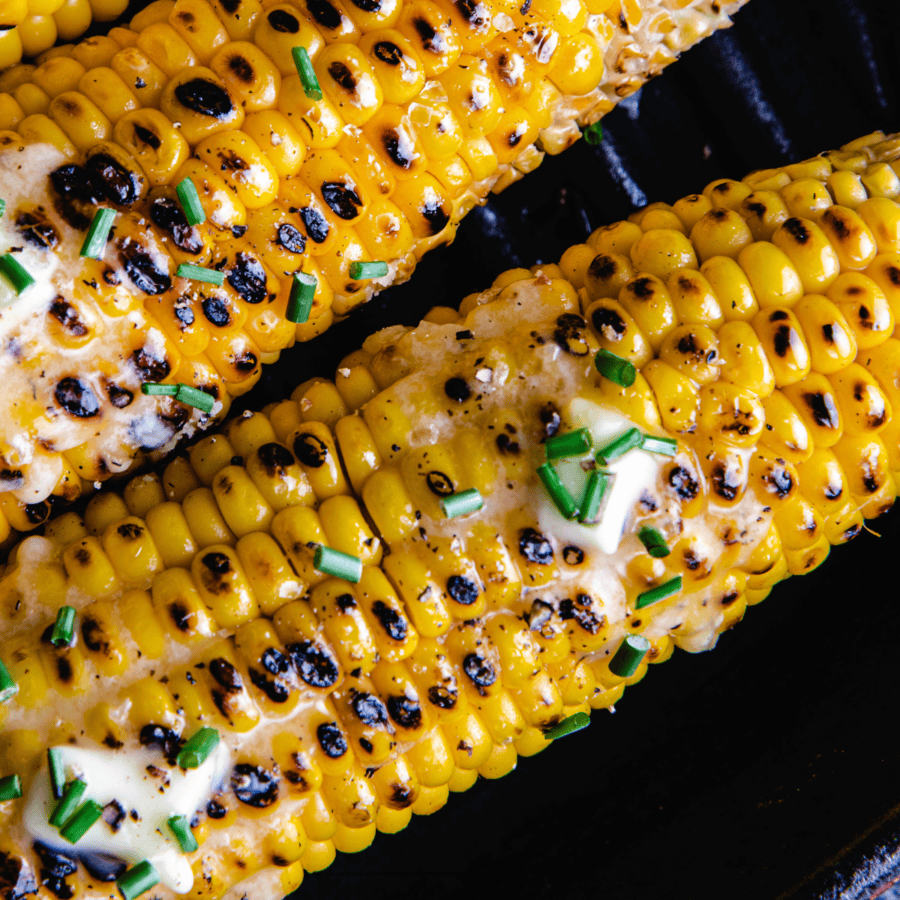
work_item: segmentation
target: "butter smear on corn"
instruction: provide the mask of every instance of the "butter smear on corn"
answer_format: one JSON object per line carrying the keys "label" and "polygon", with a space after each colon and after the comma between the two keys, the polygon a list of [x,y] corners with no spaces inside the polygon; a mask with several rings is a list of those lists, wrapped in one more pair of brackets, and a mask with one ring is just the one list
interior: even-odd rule
{"label": "butter smear on corn", "polygon": [[51,788],[49,773],[45,768],[38,774],[29,791],[23,819],[24,826],[34,839],[53,849],[66,854],[111,854],[132,865],[148,859],[158,872],[162,883],[178,894],[188,893],[193,885],[193,872],[189,861],[169,834],[166,824],[170,817],[183,814],[189,821],[204,806],[228,774],[231,753],[223,741],[198,768],[185,770],[178,767],[162,767],[159,753],[135,748],[127,752],[66,746],[59,747],[67,776],[81,778],[89,786],[83,799],[95,801],[111,812],[92,826],[73,848],[48,821],[56,804]]}

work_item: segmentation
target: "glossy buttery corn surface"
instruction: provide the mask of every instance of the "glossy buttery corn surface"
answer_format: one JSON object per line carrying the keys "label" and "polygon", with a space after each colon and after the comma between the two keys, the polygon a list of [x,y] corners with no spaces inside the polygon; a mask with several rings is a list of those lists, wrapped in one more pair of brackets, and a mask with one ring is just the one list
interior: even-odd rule
{"label": "glossy buttery corn surface", "polygon": [[[517,6],[502,2],[353,2],[278,3],[160,0],[141,12],[128,29],[118,28],[33,66],[15,67],[0,78],[0,196],[7,202],[0,237],[38,282],[17,298],[8,291],[0,298],[0,339],[13,351],[0,358],[0,507],[0,536],[44,521],[49,493],[67,498],[131,465],[136,455],[164,452],[175,436],[209,424],[210,417],[169,399],[141,396],[141,382],[184,382],[213,394],[215,417],[258,380],[261,366],[296,341],[311,338],[390,282],[405,279],[426,249],[451,240],[460,219],[476,204],[578,139],[578,122],[593,121],[700,38],[727,24],[739,2],[538,2]],[[285,318],[293,273],[314,275],[318,284],[309,323],[296,326]],[[101,260],[80,258],[85,229],[101,205],[118,213]],[[303,92],[291,50],[303,46],[312,58],[324,96],[315,102]],[[196,185],[207,221],[191,228],[176,197],[175,186],[188,178]],[[351,281],[348,268],[355,261],[385,261],[389,275],[374,281]],[[175,276],[183,262],[211,268],[225,277],[222,287]]]}
{"label": "glossy buttery corn surface", "polygon": [[[0,774],[18,773],[27,791],[52,744],[94,748],[119,761],[145,748],[165,774],[181,741],[202,725],[219,729],[234,767],[195,817],[192,897],[273,897],[290,890],[336,855],[366,847],[378,829],[392,833],[483,777],[497,778],[547,745],[543,730],[575,712],[608,707],[674,648],[703,651],[787,575],[807,572],[894,502],[899,464],[900,340],[893,336],[900,289],[900,182],[889,161],[900,152],[900,140],[876,133],[831,154],[738,181],[722,180],[672,205],[657,204],[596,232],[553,265],[510,271],[455,310],[437,309],[417,329],[388,328],[343,361],[334,379],[300,385],[291,399],[233,420],[155,473],[134,478],[122,494],[99,492],[81,517],[68,512],[16,547],[0,582],[4,661],[19,691],[1,707]],[[678,440],[675,456],[658,456],[629,507],[614,551],[599,549],[594,530],[557,517],[536,475],[549,437],[603,421]],[[0,804],[1,889],[49,898],[62,881],[77,899],[110,896],[90,855],[50,856],[22,826],[23,799]],[[322,544],[359,558],[364,570],[358,585],[316,571],[313,551]],[[627,680],[610,671],[610,660],[630,633],[646,636],[651,650]],[[603,348],[633,362],[639,374],[627,389],[597,374],[593,357]],[[76,606],[79,625],[73,646],[59,649],[47,640],[61,604]],[[484,508],[458,519],[443,516],[441,499],[472,487],[482,493]],[[636,535],[643,525],[658,529],[671,553],[653,558]],[[639,595],[680,576],[681,591],[642,609]]]}

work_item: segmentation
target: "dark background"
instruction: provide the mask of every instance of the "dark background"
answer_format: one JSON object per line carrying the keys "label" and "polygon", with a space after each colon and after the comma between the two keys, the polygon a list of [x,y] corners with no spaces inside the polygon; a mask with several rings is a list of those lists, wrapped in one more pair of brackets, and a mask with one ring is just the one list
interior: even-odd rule
{"label": "dark background", "polygon": [[[569,897],[787,900],[871,897],[871,888],[900,844],[900,768],[896,764],[900,629],[894,546],[900,544],[900,516],[896,512],[873,525],[882,537],[864,533],[848,548],[839,548],[816,573],[783,583],[710,653],[694,657],[681,652],[626,693],[614,716],[598,711],[590,727],[532,759],[521,759],[516,772],[496,782],[482,782],[396,836],[379,835],[371,848],[306,879],[296,897],[459,900],[501,891],[527,898]],[[675,200],[715,179],[805,158],[876,129],[898,129],[900,4],[895,0],[754,0],[736,16],[736,26],[704,42],[604,120],[604,140],[598,148],[581,142],[467,217],[452,247],[432,252],[409,283],[384,292],[353,319],[288,353],[234,409],[280,399],[311,375],[331,375],[340,359],[380,326],[416,323],[433,304],[454,305],[510,267],[557,260],[566,247],[646,202]]]}

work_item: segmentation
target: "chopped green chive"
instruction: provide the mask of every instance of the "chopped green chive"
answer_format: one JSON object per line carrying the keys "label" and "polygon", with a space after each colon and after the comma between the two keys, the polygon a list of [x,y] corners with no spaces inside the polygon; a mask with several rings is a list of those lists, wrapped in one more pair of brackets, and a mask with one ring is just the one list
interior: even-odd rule
{"label": "chopped green chive", "polygon": [[151,889],[159,883],[160,879],[156,870],[149,861],[144,860],[127,871],[117,879],[116,883],[124,900],[133,900]]}
{"label": "chopped green chive", "polygon": [[670,550],[662,534],[657,530],[651,527],[642,527],[638,534],[639,539],[652,557],[657,558],[661,558],[669,556]]}
{"label": "chopped green chive", "polygon": [[448,518],[456,518],[483,509],[484,501],[479,491],[475,487],[440,498],[440,504],[444,515]]}
{"label": "chopped green chive", "polygon": [[66,787],[62,798],[55,807],[49,820],[50,824],[58,828],[63,827],[68,821],[78,807],[87,789],[87,784],[82,780],[78,779],[69,783]]}
{"label": "chopped green chive", "polygon": [[548,494],[561,515],[568,519],[574,518],[579,513],[579,507],[576,501],[562,483],[557,472],[550,463],[546,463],[537,468],[537,473]]}
{"label": "chopped green chive", "polygon": [[317,101],[322,99],[322,91],[306,47],[299,46],[292,48],[292,55],[304,92],[308,98]]}
{"label": "chopped green chive", "polygon": [[614,474],[596,468],[589,477],[584,496],[578,516],[580,522],[587,524],[597,524],[604,503],[608,498],[610,489],[615,478]]}
{"label": "chopped green chive", "polygon": [[103,807],[95,801],[89,799],[79,807],[77,811],[70,817],[60,832],[61,836],[70,843],[76,844],[102,815]]}
{"label": "chopped green chive", "polygon": [[51,787],[54,798],[61,799],[65,788],[65,770],[61,748],[56,747],[48,748],[48,765]]}
{"label": "chopped green chive", "polygon": [[546,459],[550,461],[584,455],[592,449],[593,443],[590,432],[586,427],[575,431],[557,435],[547,440],[545,444]]}
{"label": "chopped green chive", "polygon": [[51,643],[56,647],[67,647],[72,644],[74,637],[74,629],[76,614],[74,607],[68,606],[63,606],[58,610],[51,638]]}
{"label": "chopped green chive", "polygon": [[651,435],[644,435],[641,444],[641,449],[650,452],[662,455],[670,456],[674,456],[677,451],[677,440],[666,437],[659,437]]}
{"label": "chopped green chive", "polygon": [[185,214],[187,221],[190,226],[201,224],[206,221],[206,215],[202,205],[196,188],[192,180],[188,177],[183,180],[176,188],[176,192]]}
{"label": "chopped green chive", "polygon": [[176,396],[178,385],[146,382],[141,385],[141,390],[143,394],[153,396]]}
{"label": "chopped green chive", "polygon": [[13,697],[18,691],[18,686],[14,681],[2,661],[0,659],[0,702],[5,702]]}
{"label": "chopped green chive", "polygon": [[366,280],[380,278],[386,276],[389,270],[387,263],[382,261],[374,261],[372,262],[351,262],[349,269],[350,278],[354,280]]}
{"label": "chopped green chive", "polygon": [[217,730],[209,727],[203,727],[197,732],[184,744],[177,757],[177,765],[184,769],[196,769],[206,760],[219,744],[220,738]]}
{"label": "chopped green chive", "polygon": [[10,285],[17,294],[21,294],[28,288],[35,283],[33,278],[28,272],[10,253],[6,253],[0,259],[0,274]]}
{"label": "chopped green chive", "polygon": [[614,675],[623,678],[627,678],[634,674],[650,647],[649,641],[641,635],[628,635],[622,642],[607,666]]}
{"label": "chopped green chive", "polygon": [[1,199],[0,200],[0,218],[2,218],[5,213],[6,208],[6,204],[5,200]]}
{"label": "chopped green chive", "polygon": [[86,258],[101,259],[104,254],[110,231],[116,215],[116,210],[102,207],[96,212],[80,251],[80,256]]}
{"label": "chopped green chive", "polygon": [[589,145],[595,146],[601,143],[603,135],[602,124],[598,121],[585,128],[582,133],[585,140]]}
{"label": "chopped green chive", "polygon": [[606,465],[623,456],[631,450],[640,446],[644,437],[637,428],[632,428],[598,450],[595,455],[598,462]]}
{"label": "chopped green chive", "polygon": [[176,270],[176,277],[178,277],[220,286],[224,284],[225,277],[224,273],[216,270],[185,263],[181,263]]}
{"label": "chopped green chive", "polygon": [[597,369],[604,377],[622,387],[629,387],[633,385],[636,377],[636,369],[631,362],[602,348],[595,356],[595,364]]}
{"label": "chopped green chive", "polygon": [[316,277],[310,274],[302,272],[294,273],[286,314],[287,320],[297,324],[302,324],[307,322],[312,309],[317,283]]}
{"label": "chopped green chive", "polygon": [[22,796],[22,787],[19,775],[15,774],[0,778],[0,802],[16,799]]}
{"label": "chopped green chive", "polygon": [[682,576],[676,576],[670,580],[652,589],[637,595],[635,606],[636,609],[642,609],[661,601],[682,591]]}
{"label": "chopped green chive", "polygon": [[578,712],[568,717],[553,727],[544,732],[544,736],[546,740],[553,740],[570,734],[585,728],[590,724],[590,717],[585,712]]}
{"label": "chopped green chive", "polygon": [[178,844],[182,852],[187,853],[192,852],[198,848],[198,844],[192,832],[188,818],[183,815],[174,815],[167,820],[167,825],[170,832],[173,837]]}
{"label": "chopped green chive", "polygon": [[175,395],[176,402],[177,401],[195,408],[208,415],[212,412],[216,401],[211,395],[195,387],[181,383],[178,383]]}
{"label": "chopped green chive", "polygon": [[319,544],[316,550],[314,560],[314,566],[320,572],[355,583],[360,581],[363,567],[360,559],[356,557]]}

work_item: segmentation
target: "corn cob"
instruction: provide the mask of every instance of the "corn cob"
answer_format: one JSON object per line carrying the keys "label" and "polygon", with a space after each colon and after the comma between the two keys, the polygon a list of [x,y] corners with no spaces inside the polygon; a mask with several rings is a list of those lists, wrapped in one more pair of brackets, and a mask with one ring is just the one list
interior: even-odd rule
{"label": "corn cob", "polygon": [[[1,77],[0,120],[0,133],[0,193],[8,208],[1,227],[38,283],[0,315],[3,342],[21,351],[5,357],[0,442],[2,461],[0,541],[10,526],[29,529],[47,517],[47,496],[77,497],[85,486],[127,469],[144,452],[160,454],[176,434],[204,426],[211,418],[172,400],[140,395],[141,382],[185,383],[215,396],[214,417],[226,411],[231,397],[247,390],[284,347],[319,333],[391,280],[404,280],[427,248],[449,241],[464,212],[579,137],[576,120],[592,122],[698,38],[729,22],[726,14],[743,3],[661,2],[528,3],[521,6],[417,2],[276,4],[160,0],[141,12],[131,25],[65,50],[37,67],[16,67]],[[96,260],[79,257],[85,230],[100,204],[117,211],[110,238]],[[286,317],[294,273],[301,271],[318,281],[308,322],[296,325]],[[307,48],[325,96],[317,104],[305,96],[291,51]],[[175,192],[187,178],[195,184],[206,221],[190,227]],[[358,261],[387,261],[388,276],[355,281],[351,268]],[[204,267],[225,284],[215,286],[175,275],[181,263]]]}
{"label": "corn cob", "polygon": [[[52,866],[78,900],[111,895],[88,845],[79,866],[50,830],[46,746],[90,750],[108,771],[136,759],[174,780],[182,742],[203,727],[217,729],[226,750],[213,759],[223,776],[198,803],[192,826],[200,849],[180,855],[171,843],[152,859],[169,880],[156,893],[166,898],[193,878],[192,897],[279,896],[342,852],[360,851],[380,830],[393,833],[483,777],[497,778],[548,744],[544,732],[576,714],[609,707],[677,646],[692,652],[708,649],[782,578],[809,571],[893,504],[900,467],[900,422],[892,414],[900,382],[900,341],[894,334],[900,263],[900,182],[888,160],[900,154],[900,137],[877,133],[816,159],[713,184],[671,205],[655,204],[596,232],[554,264],[506,272],[487,291],[465,298],[458,311],[436,308],[418,328],[387,328],[341,362],[334,381],[315,379],[299,386],[290,399],[235,418],[154,474],[138,476],[121,493],[99,492],[80,516],[67,512],[15,547],[0,584],[8,699],[1,707],[0,776],[19,775],[27,796],[0,804],[0,886],[11,896],[37,892]],[[561,514],[567,495],[581,520],[593,517],[576,483],[601,477],[599,464],[615,476],[598,524],[581,524]],[[78,624],[71,644],[51,642],[62,608],[75,608]],[[108,778],[94,798],[110,804],[118,785]],[[132,848],[119,868],[105,864],[107,877],[140,860]],[[348,570],[327,562],[334,551],[353,562]],[[476,501],[459,515],[458,502],[474,492]]]}

